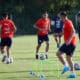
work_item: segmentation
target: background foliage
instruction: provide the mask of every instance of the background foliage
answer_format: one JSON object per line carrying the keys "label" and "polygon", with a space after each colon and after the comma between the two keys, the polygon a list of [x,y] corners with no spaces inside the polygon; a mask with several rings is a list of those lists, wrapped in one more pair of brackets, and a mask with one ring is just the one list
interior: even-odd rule
{"label": "background foliage", "polygon": [[80,0],[0,0],[0,14],[4,11],[8,11],[10,15],[10,18],[13,19],[13,20],[15,23],[18,29],[17,34],[23,34],[21,35],[26,34],[32,34],[36,33],[36,31],[33,27],[33,25],[38,18],[40,18],[43,11],[43,10],[47,10],[48,11],[50,16],[54,16],[61,10],[66,10],[68,13],[70,18],[73,20],[73,21],[75,25],[75,20],[74,22],[75,16],[74,18],[75,14],[79,11],[80,6],[79,3],[80,5]]}

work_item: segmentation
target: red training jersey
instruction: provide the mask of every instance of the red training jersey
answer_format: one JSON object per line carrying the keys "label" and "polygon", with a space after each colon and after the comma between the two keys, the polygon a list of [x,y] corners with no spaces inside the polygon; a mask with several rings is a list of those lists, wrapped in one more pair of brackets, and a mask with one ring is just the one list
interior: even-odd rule
{"label": "red training jersey", "polygon": [[8,37],[12,38],[14,33],[13,30],[12,30],[15,25],[14,24],[12,20],[6,19],[4,19],[0,21],[1,34],[1,38],[5,38]]}
{"label": "red training jersey", "polygon": [[50,19],[49,18],[45,19],[44,18],[40,18],[35,24],[37,27],[41,29],[42,30],[38,30],[37,34],[43,36],[43,35],[47,35],[49,31],[50,27]]}
{"label": "red training jersey", "polygon": [[[63,31],[64,41],[67,42],[65,41],[69,40],[71,33],[72,28],[74,28],[72,21],[68,19],[66,19],[63,26]],[[76,37],[75,32],[72,38],[70,43],[73,44],[77,43],[76,42]]]}

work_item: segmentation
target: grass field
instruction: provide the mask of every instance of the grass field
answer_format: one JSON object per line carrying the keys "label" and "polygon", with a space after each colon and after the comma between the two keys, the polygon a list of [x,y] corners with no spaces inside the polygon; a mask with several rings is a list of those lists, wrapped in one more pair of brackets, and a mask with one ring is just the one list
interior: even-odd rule
{"label": "grass field", "polygon": [[[29,36],[25,35],[27,36],[22,36],[16,37],[12,40],[14,40],[13,43],[12,50],[14,61],[12,64],[7,64],[0,62],[0,80],[40,80],[42,79],[36,78],[38,77],[33,76],[28,73],[30,70],[35,71],[37,75],[42,74],[43,74],[47,77],[43,79],[42,80],[80,80],[80,71],[76,71],[77,77],[78,78],[73,79],[69,79],[65,78],[69,75],[70,72],[68,72],[63,75],[61,75],[61,71],[63,68],[62,64],[60,64],[60,62],[58,60],[56,56],[56,50],[57,52],[56,44],[54,40],[52,35],[50,35],[50,44],[49,55],[49,59],[44,61],[40,60],[36,60],[34,54],[35,56],[35,50],[37,42],[37,37],[35,36]],[[74,61],[80,62],[80,44],[78,40],[77,41],[77,46],[74,57]],[[40,53],[44,53],[45,42],[44,44],[43,42],[41,49],[40,48]],[[0,56],[0,60],[1,58],[3,56]]]}

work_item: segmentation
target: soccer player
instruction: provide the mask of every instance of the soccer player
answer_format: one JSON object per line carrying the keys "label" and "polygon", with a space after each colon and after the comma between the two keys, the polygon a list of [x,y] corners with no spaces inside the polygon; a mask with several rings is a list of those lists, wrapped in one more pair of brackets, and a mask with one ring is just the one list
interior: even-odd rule
{"label": "soccer player", "polygon": [[80,11],[77,16],[78,26],[77,28],[79,40],[80,42]]}
{"label": "soccer player", "polygon": [[[3,56],[3,58],[2,58],[2,62],[6,61],[7,64],[11,63],[12,62],[11,51],[10,49],[11,49],[11,45],[12,45],[12,38],[15,32],[16,32],[16,28],[12,20],[8,19],[8,13],[7,12],[5,12],[2,14],[2,20],[0,21],[0,34],[1,36],[0,37],[1,37],[0,49]],[[4,51],[4,49],[6,47],[6,52]],[[6,54],[6,53],[8,53]]]}
{"label": "soccer player", "polygon": [[36,59],[40,58],[39,57],[39,50],[41,46],[41,45],[45,40],[46,44],[45,53],[46,58],[48,58],[48,54],[49,46],[49,40],[48,33],[50,30],[50,19],[48,18],[48,14],[49,13],[45,12],[42,14],[42,18],[39,19],[34,25],[35,29],[36,27],[38,31],[37,33],[38,37],[38,44],[36,48]]}
{"label": "soccer player", "polygon": [[[76,76],[74,70],[74,66],[72,58],[73,54],[75,50],[76,38],[75,34],[75,30],[73,24],[71,20],[67,18],[67,13],[65,12],[61,12],[60,15],[60,19],[64,22],[63,27],[63,31],[64,43],[59,49],[57,53],[57,56],[61,62],[64,66],[64,68],[62,72],[62,74],[63,74],[68,71],[71,70],[71,74],[67,77],[70,78],[75,78]],[[66,56],[66,60],[65,60],[63,55],[65,52]]]}
{"label": "soccer player", "polygon": [[62,29],[63,23],[60,19],[59,16],[59,14],[53,18],[51,22],[51,24],[54,28],[53,29],[53,35],[57,44],[57,47],[58,49],[61,43],[61,38],[62,34],[60,33],[62,33]]}

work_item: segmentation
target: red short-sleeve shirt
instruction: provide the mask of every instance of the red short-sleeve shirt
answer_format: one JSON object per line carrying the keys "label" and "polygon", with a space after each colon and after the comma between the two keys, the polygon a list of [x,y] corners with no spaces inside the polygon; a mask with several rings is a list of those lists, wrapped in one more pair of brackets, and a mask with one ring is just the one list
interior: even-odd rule
{"label": "red short-sleeve shirt", "polygon": [[[72,21],[68,19],[66,19],[63,26],[63,31],[64,39],[65,43],[68,39],[69,40],[71,33],[72,28],[74,28]],[[73,37],[72,36],[71,44],[75,44],[76,42],[76,38],[75,33]]]}
{"label": "red short-sleeve shirt", "polygon": [[10,38],[13,37],[14,32],[12,30],[13,27],[15,26],[12,20],[6,19],[5,20],[1,20],[0,22],[1,34],[2,39],[3,38],[10,37]]}
{"label": "red short-sleeve shirt", "polygon": [[50,19],[49,18],[47,19],[41,18],[34,24],[39,28],[44,30],[38,30],[37,34],[40,35],[44,35],[48,34],[50,26]]}

